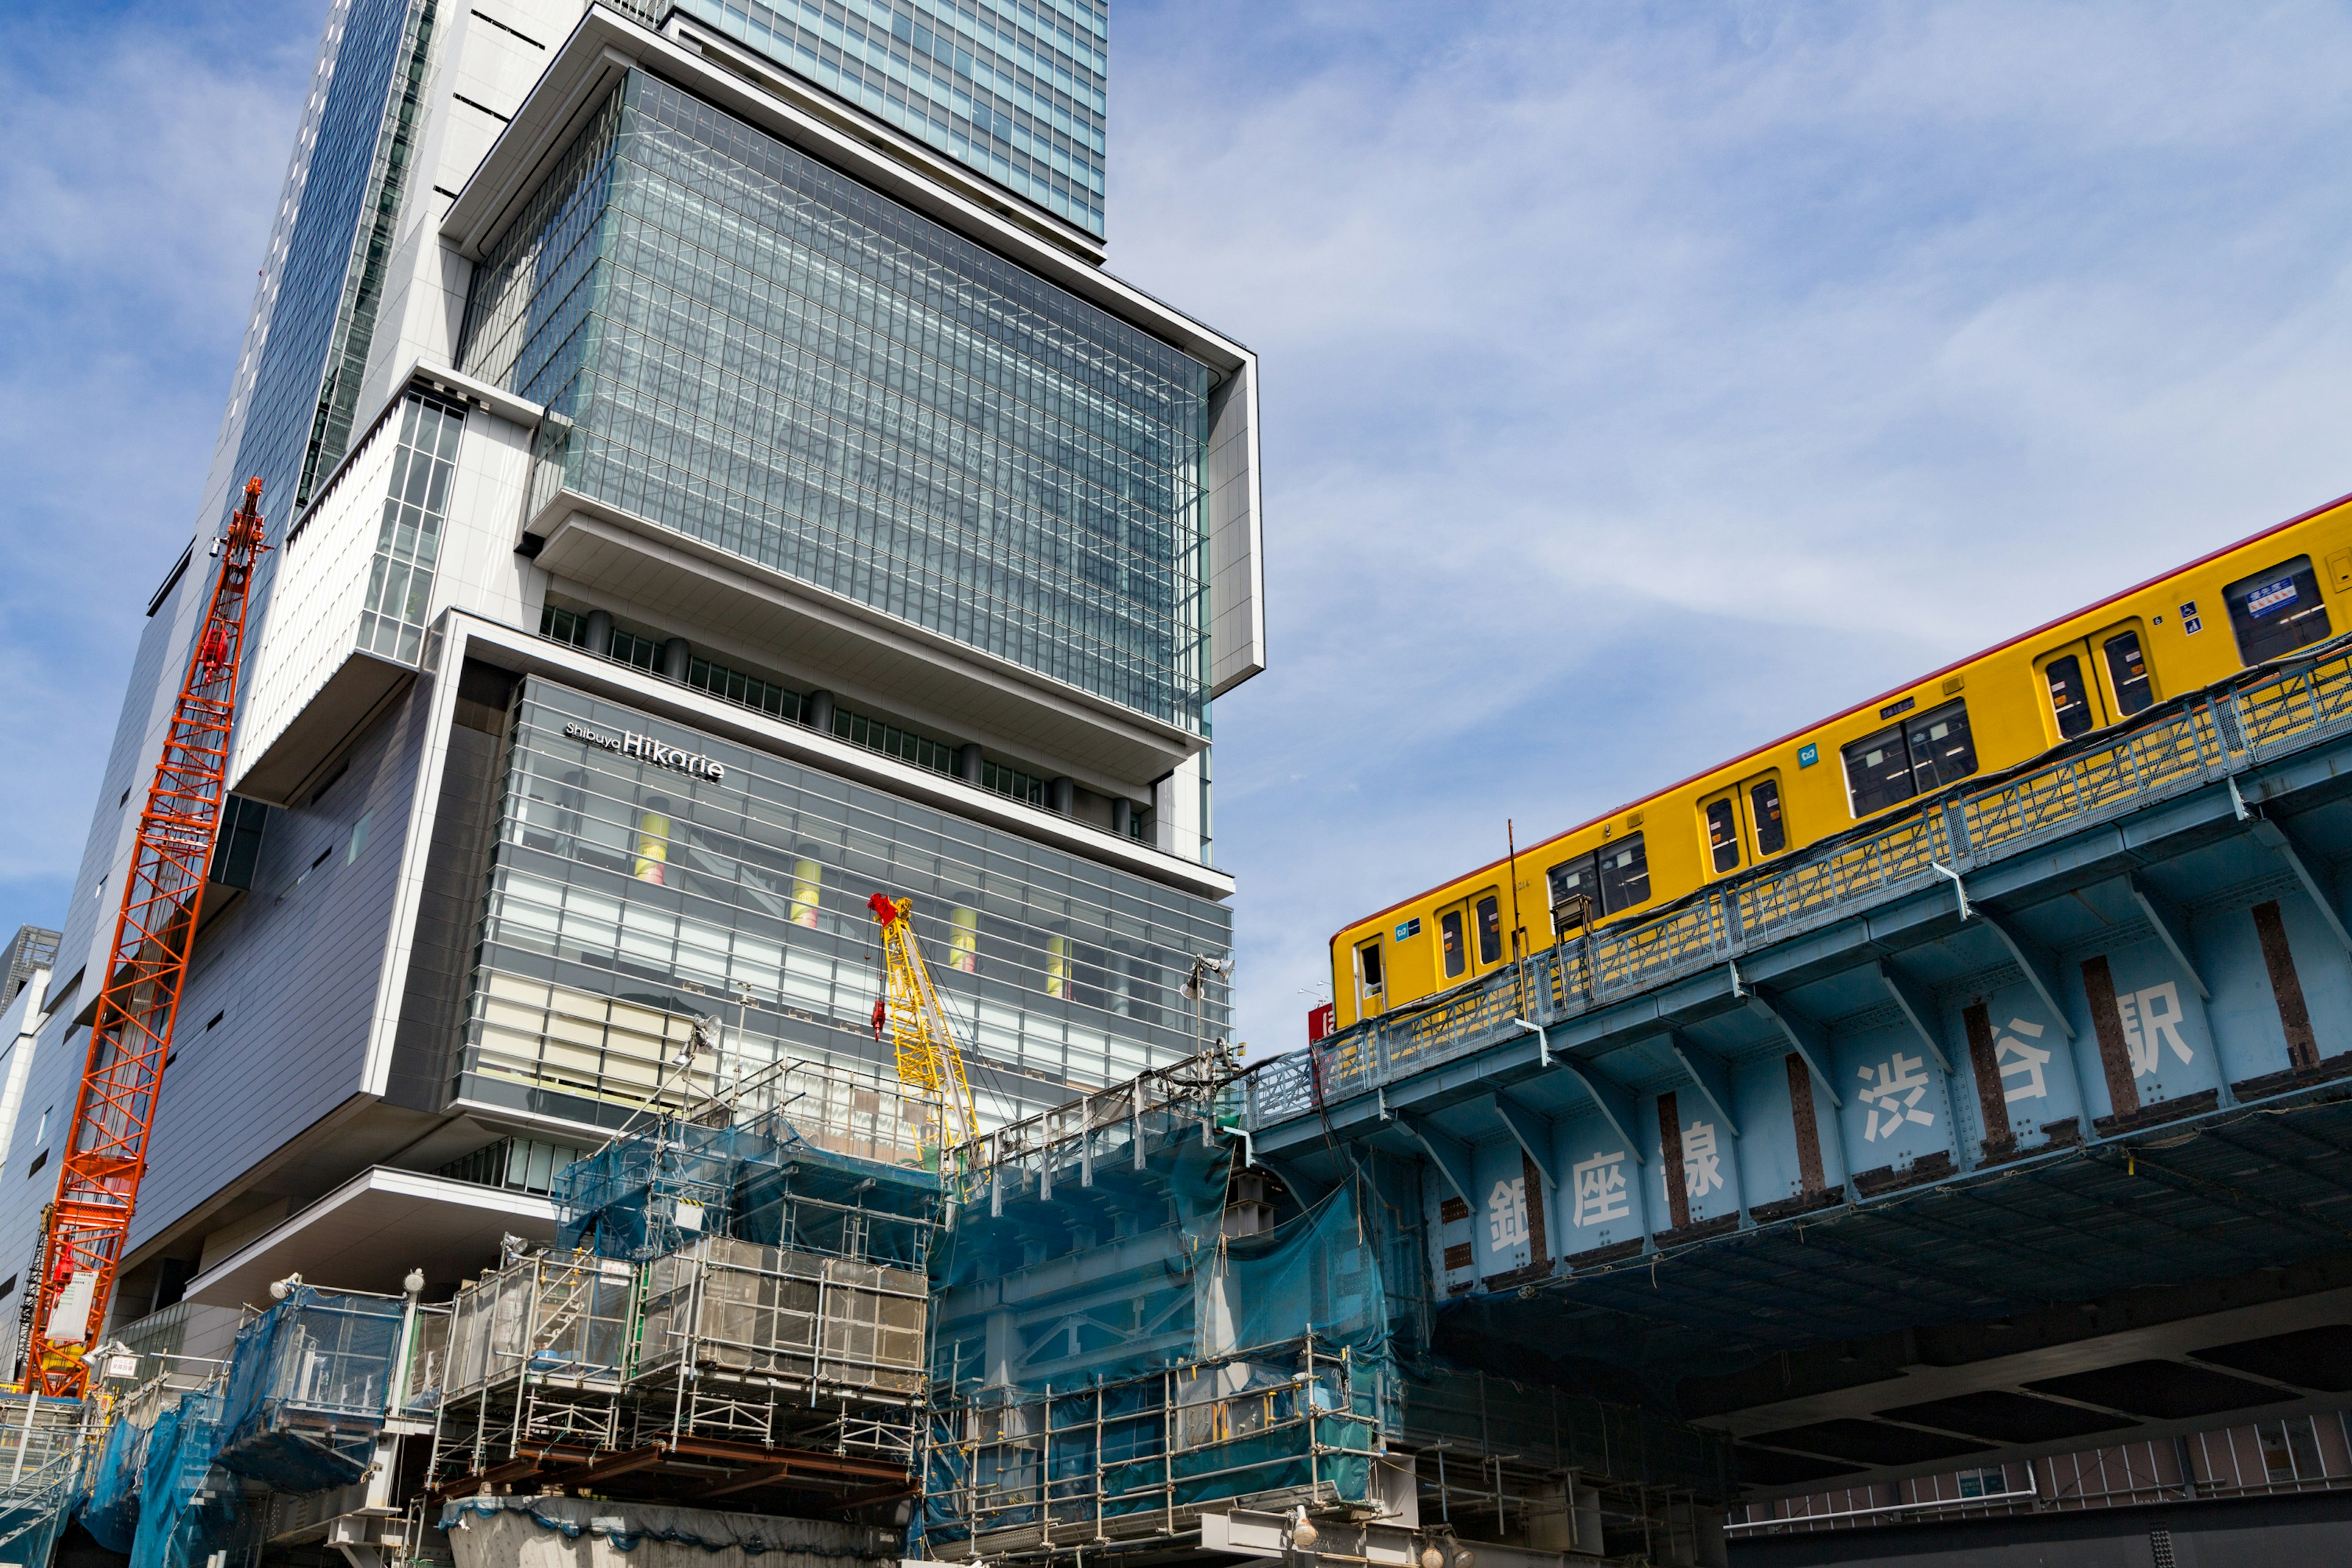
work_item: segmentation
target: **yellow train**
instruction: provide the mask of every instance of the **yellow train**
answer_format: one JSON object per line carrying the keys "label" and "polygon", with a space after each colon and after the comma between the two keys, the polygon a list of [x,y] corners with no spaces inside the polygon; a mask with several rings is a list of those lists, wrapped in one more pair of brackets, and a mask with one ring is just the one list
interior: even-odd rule
{"label": "yellow train", "polygon": [[1817,723],[1349,924],[1331,938],[1334,1004],[1309,1026],[1318,1035],[1451,991],[1513,961],[1522,944],[1547,946],[1586,927],[1642,919],[1714,881],[1790,853],[1974,773],[1999,772],[2176,694],[2194,690],[2352,627],[2352,496],[2347,496],[1833,715]]}

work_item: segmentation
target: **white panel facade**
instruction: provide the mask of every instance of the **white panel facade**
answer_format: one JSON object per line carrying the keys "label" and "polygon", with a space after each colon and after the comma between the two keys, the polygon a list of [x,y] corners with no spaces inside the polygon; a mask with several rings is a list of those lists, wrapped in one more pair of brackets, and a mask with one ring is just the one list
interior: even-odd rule
{"label": "white panel facade", "polygon": [[1250,356],[1216,401],[1206,461],[1206,519],[1210,568],[1212,695],[1222,695],[1266,668],[1257,418],[1256,363]]}

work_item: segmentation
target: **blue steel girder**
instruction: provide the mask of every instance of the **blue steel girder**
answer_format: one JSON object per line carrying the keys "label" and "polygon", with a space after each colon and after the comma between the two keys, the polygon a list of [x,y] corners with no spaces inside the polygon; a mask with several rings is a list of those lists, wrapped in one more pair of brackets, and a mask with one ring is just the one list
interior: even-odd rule
{"label": "blue steel girder", "polygon": [[2054,957],[2048,950],[2018,930],[2012,918],[1978,902],[1975,915],[1990,929],[2021,970],[2030,986],[2035,991],[2066,1040],[2072,1041],[2076,1034],[2062,999]]}
{"label": "blue steel girder", "polygon": [[1634,1100],[1625,1089],[1601,1076],[1593,1065],[1574,1057],[1554,1058],[1579,1084],[1601,1111],[1614,1133],[1623,1141],[1636,1165],[1645,1163],[1638,1132]]}
{"label": "blue steel girder", "polygon": [[1464,1204],[1475,1205],[1472,1194],[1475,1184],[1469,1146],[1431,1124],[1425,1117],[1408,1110],[1394,1111],[1394,1120],[1409,1137],[1418,1143]]}
{"label": "blue steel girder", "polygon": [[1517,1144],[1528,1163],[1538,1172],[1544,1191],[1556,1191],[1557,1183],[1552,1173],[1552,1152],[1550,1147],[1551,1124],[1549,1119],[1529,1110],[1502,1092],[1487,1096],[1487,1106]]}
{"label": "blue steel girder", "polygon": [[1780,999],[1750,986],[1746,996],[1748,1008],[1770,1023],[1773,1027],[1804,1060],[1813,1079],[1827,1095],[1833,1107],[1843,1108],[1843,1101],[1830,1074],[1831,1055],[1826,1037],[1819,1025]]}
{"label": "blue steel girder", "polygon": [[1678,1031],[1670,1031],[1664,1037],[1667,1049],[1698,1088],[1735,1139],[1740,1131],[1734,1110],[1728,1069],[1723,1060],[1695,1044]]}
{"label": "blue steel girder", "polygon": [[2352,953],[2352,931],[2347,928],[2332,874],[2326,861],[2311,850],[2283,822],[2266,815],[2257,814],[2247,823],[2249,832],[2282,859],[2305,892],[2333,938],[2347,953]]}
{"label": "blue steel girder", "polygon": [[2187,920],[2177,908],[2148,887],[2138,874],[2126,873],[2126,890],[2176,963],[2189,979],[2201,999],[2210,1000],[2211,994],[2193,957]]}
{"label": "blue steel girder", "polygon": [[1889,962],[1881,958],[1876,966],[1879,981],[1938,1067],[1949,1076],[1954,1067],[1943,1047],[1935,1022],[1939,1014],[1931,1000]]}

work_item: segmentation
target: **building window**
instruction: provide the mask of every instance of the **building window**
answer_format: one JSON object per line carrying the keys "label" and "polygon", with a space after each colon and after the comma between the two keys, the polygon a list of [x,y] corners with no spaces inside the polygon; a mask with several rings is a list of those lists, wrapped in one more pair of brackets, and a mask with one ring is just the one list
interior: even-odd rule
{"label": "building window", "polygon": [[2242,658],[2250,666],[2278,658],[2331,636],[2330,622],[2309,557],[2298,556],[2230,584],[2223,592]]}
{"label": "building window", "polygon": [[463,422],[463,410],[418,395],[410,395],[403,410],[399,448],[394,458],[358,635],[358,648],[407,664],[416,662],[429,610],[442,528]]}
{"label": "building window", "polygon": [[581,132],[471,281],[459,367],[548,406],[530,479],[533,509],[564,488],[1197,735],[1205,733],[1208,690],[1203,463],[1216,373],[1181,351],[656,78],[634,70]]}

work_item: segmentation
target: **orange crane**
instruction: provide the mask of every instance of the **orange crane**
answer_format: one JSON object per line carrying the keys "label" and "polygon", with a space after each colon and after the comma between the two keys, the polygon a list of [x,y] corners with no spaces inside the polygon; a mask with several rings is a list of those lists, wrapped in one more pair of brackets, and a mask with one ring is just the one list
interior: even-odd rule
{"label": "orange crane", "polygon": [[262,481],[256,477],[212,552],[221,563],[141,816],[53,1205],[47,1214],[23,1372],[25,1388],[46,1395],[79,1397],[88,1384],[83,1351],[103,1324],[146,1163],[147,1148],[221,814],[253,574],[267,545],[259,507]]}
{"label": "orange crane", "polygon": [[941,1143],[968,1142],[979,1137],[977,1120],[962,1059],[912,929],[910,900],[892,900],[878,891],[870,898],[868,906],[882,928],[887,973],[885,997],[876,1003],[873,1023],[877,1039],[887,1026],[895,1047],[897,1073],[901,1084],[941,1109],[939,1115],[955,1117],[957,1128],[940,1127]]}

